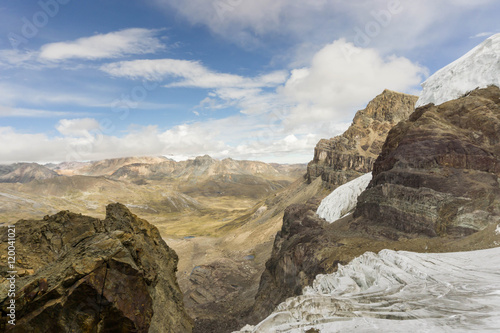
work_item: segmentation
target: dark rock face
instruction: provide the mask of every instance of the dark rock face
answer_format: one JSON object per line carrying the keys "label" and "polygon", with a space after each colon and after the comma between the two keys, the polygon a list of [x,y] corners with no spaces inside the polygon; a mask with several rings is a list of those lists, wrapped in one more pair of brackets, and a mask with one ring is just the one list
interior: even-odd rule
{"label": "dark rock face", "polygon": [[380,156],[374,165],[373,174],[374,178],[366,191],[360,196],[354,217],[361,217],[361,225],[385,226],[410,234],[434,236],[441,235],[463,236],[485,228],[488,224],[500,220],[500,90],[497,86],[476,90],[461,98],[436,106],[431,104],[417,109],[408,121],[398,124],[389,134]]}
{"label": "dark rock face", "polygon": [[365,109],[357,112],[349,129],[341,135],[328,140],[320,140],[315,149],[313,161],[308,164],[307,176],[308,182],[320,176],[328,187],[335,188],[363,174],[371,171],[374,162],[381,151],[383,144],[390,129],[400,121],[406,119],[414,110],[414,106],[418,97],[386,90],[370,102]]}
{"label": "dark rock face", "polygon": [[312,199],[306,204],[295,204],[288,207],[285,212],[281,231],[277,234],[274,243],[271,258],[267,261],[265,270],[261,277],[258,294],[249,321],[257,322],[272,312],[277,305],[288,297],[300,295],[303,287],[311,284],[317,275],[327,272],[328,265],[318,253],[323,247],[337,246],[335,242],[326,235],[324,228],[329,225],[326,221],[318,217],[315,213],[320,201]]}
{"label": "dark rock face", "polygon": [[[7,295],[8,283],[4,277],[0,282],[0,305],[2,313],[1,331],[18,332],[190,332],[192,328],[191,320],[186,314],[175,274],[178,259],[176,253],[167,246],[154,226],[132,214],[126,207],[120,204],[112,204],[107,207],[105,221],[64,211],[52,216],[47,216],[41,221],[19,221],[16,225],[16,267],[20,276],[16,282],[16,326],[7,324],[5,316],[10,299]],[[6,253],[7,228],[1,228],[2,253]],[[3,273],[8,270],[6,266],[0,266]]]}

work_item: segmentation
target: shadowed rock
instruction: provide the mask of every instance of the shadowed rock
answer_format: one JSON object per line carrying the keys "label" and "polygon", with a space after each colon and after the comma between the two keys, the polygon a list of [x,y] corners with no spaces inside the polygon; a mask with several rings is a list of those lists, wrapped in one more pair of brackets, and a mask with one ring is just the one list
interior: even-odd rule
{"label": "shadowed rock", "polygon": [[[178,259],[176,253],[166,245],[155,227],[131,213],[125,206],[118,204],[107,205],[105,221],[64,211],[52,216],[47,216],[41,221],[19,221],[16,225],[16,267],[20,276],[16,282],[16,326],[6,323],[6,313],[10,299],[7,295],[9,283],[4,279],[0,283],[0,303],[2,314],[0,330],[13,332],[191,332],[192,322],[185,313],[182,298],[175,275]],[[0,246],[2,253],[6,253],[7,228],[1,228],[2,245]],[[7,266],[0,266],[4,277],[7,270]]]}

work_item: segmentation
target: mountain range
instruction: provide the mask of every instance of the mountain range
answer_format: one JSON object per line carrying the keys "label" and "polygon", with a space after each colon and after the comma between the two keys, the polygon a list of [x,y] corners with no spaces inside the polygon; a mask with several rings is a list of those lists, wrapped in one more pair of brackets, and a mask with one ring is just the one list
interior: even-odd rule
{"label": "mountain range", "polygon": [[[216,160],[207,155],[179,163],[164,157],[134,157],[91,162],[72,162],[44,165],[20,163],[0,167],[0,218],[18,229],[18,324],[11,332],[66,330],[108,332],[327,332],[341,330],[381,330],[397,332],[426,329],[434,331],[499,330],[497,257],[500,244],[500,134],[499,33],[424,81],[421,97],[385,90],[357,113],[349,129],[340,136],[319,141],[312,161],[306,165],[278,165],[252,161]],[[8,280],[0,280],[1,329],[6,328]],[[0,251],[7,252],[7,230],[0,226]],[[9,271],[3,260],[0,271]]]}

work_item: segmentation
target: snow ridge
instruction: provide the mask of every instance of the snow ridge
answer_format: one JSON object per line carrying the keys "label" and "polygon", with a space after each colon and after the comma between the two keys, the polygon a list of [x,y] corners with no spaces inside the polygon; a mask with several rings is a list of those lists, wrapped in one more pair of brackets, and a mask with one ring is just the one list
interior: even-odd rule
{"label": "snow ridge", "polygon": [[322,218],[331,223],[337,220],[351,211],[356,207],[358,197],[366,188],[369,184],[372,178],[372,173],[368,173],[338,187],[323,200],[317,210],[317,214]]}
{"label": "snow ridge", "polygon": [[431,103],[438,105],[448,101],[456,99],[477,88],[485,88],[490,85],[495,85],[500,87],[500,34],[496,34],[487,39],[482,43],[457,60],[441,69],[431,76],[422,85],[423,91],[415,106],[418,107]]}

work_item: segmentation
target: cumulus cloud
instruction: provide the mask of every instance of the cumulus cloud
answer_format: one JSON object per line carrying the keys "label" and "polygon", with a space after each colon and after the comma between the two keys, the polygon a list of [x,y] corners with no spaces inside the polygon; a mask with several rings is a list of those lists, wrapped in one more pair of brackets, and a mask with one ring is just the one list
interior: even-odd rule
{"label": "cumulus cloud", "polygon": [[52,43],[43,45],[40,50],[39,55],[39,59],[43,61],[60,61],[70,59],[86,59],[91,60],[122,57],[126,55],[143,54],[154,53],[165,48],[165,47],[155,35],[159,31],[139,28],[131,28],[105,34],[99,34],[94,36],[81,38],[74,41]]}
{"label": "cumulus cloud", "polygon": [[279,89],[279,93],[287,99],[292,106],[288,115],[284,120],[285,127],[296,131],[303,127],[307,130],[311,130],[310,124],[325,124],[352,119],[355,111],[364,107],[368,102],[385,89],[389,89],[401,92],[414,92],[417,87],[427,74],[427,69],[403,57],[390,56],[384,57],[374,49],[363,49],[341,39],[327,45],[314,56],[310,66],[293,70],[291,76],[284,86]]}

